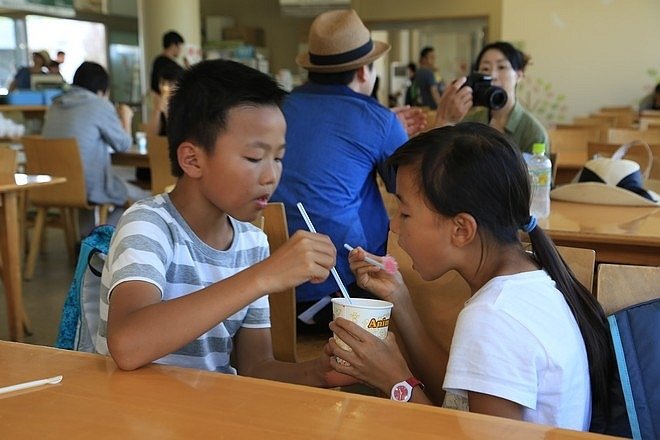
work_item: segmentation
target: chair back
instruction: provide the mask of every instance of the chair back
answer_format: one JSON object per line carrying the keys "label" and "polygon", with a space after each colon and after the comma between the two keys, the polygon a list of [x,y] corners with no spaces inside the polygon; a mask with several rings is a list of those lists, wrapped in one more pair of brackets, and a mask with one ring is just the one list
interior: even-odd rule
{"label": "chair back", "polygon": [[159,194],[165,192],[167,187],[176,184],[177,178],[172,175],[169,154],[169,149],[167,137],[163,136],[157,136],[147,135],[147,151],[151,175],[151,188],[152,194]]}
{"label": "chair back", "polygon": [[590,115],[597,118],[612,118],[612,127],[631,128],[635,122],[638,116],[636,112],[631,108],[626,110],[619,110],[603,111]]}
{"label": "chair back", "polygon": [[0,147],[0,174],[12,174],[16,173],[17,167],[17,155],[16,151],[8,147]]}
{"label": "chair back", "polygon": [[593,286],[595,266],[595,251],[590,249],[562,246],[557,246],[558,251],[569,267],[573,272],[579,282],[585,286],[590,292],[593,292]]}
{"label": "chair back", "polygon": [[577,124],[573,123],[563,124],[555,124],[554,128],[560,130],[578,130],[585,131],[589,132],[589,138],[594,141],[600,141],[605,139],[607,135],[607,132],[610,127],[605,124]]}
{"label": "chair back", "polygon": [[643,130],[627,128],[611,128],[608,130],[607,141],[609,143],[617,143],[621,144],[637,140],[641,140],[646,142],[649,144],[660,144],[660,130]]}
{"label": "chair back", "polygon": [[607,316],[624,308],[656,298],[660,298],[660,266],[643,266],[608,264],[600,264],[598,268],[597,281],[597,297]]}
{"label": "chair back", "polygon": [[605,125],[609,127],[615,127],[616,117],[615,115],[600,114],[598,115],[593,114],[588,116],[579,116],[573,118],[573,123],[577,125]]}
{"label": "chair back", "polygon": [[[283,291],[270,293],[269,299],[271,318],[271,335],[274,355],[277,360],[289,362],[297,362],[296,341],[297,337],[296,326],[296,302],[295,287]],[[268,238],[271,254],[289,239],[284,203],[269,203],[263,213],[263,229]]]}
{"label": "chair back", "polygon": [[639,126],[640,130],[660,130],[660,117],[641,117],[639,121]]}
{"label": "chair back", "polygon": [[586,156],[588,142],[593,141],[598,141],[600,138],[600,131],[591,127],[575,127],[573,128],[553,128],[548,130],[551,147],[551,151],[561,154],[564,153],[582,153]]}
{"label": "chair back", "polygon": [[48,186],[29,190],[29,197],[34,206],[56,206],[91,209],[87,202],[86,184],[78,144],[76,138],[56,139],[47,139],[37,135],[22,137],[22,143],[26,158],[25,170],[27,174],[45,174],[58,177],[66,177],[66,182],[58,185]]}

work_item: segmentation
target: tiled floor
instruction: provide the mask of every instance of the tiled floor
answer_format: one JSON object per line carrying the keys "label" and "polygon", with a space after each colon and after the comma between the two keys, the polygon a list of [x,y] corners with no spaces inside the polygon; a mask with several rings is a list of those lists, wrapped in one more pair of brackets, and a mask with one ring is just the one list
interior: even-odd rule
{"label": "tiled floor", "polygon": [[[63,230],[51,228],[46,228],[46,235],[45,248],[38,257],[33,280],[23,282],[23,299],[27,314],[31,323],[30,329],[32,334],[27,336],[24,342],[33,344],[50,346],[54,345],[56,339],[62,306],[72,279],[73,268],[69,262],[64,243]],[[0,339],[9,340],[6,300],[3,286],[0,282]]]}

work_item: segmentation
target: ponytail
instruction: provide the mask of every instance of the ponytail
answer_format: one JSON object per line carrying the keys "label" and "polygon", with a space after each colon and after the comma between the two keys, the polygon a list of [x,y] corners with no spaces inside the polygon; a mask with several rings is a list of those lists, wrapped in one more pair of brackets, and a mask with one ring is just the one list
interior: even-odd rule
{"label": "ponytail", "polygon": [[554,244],[540,227],[535,225],[527,231],[537,263],[544,269],[555,282],[557,288],[563,295],[578,325],[585,345],[589,366],[589,371],[592,395],[593,413],[608,413],[610,394],[609,390],[614,372],[614,353],[606,317],[602,307],[588,289],[578,281],[576,277],[559,253]]}

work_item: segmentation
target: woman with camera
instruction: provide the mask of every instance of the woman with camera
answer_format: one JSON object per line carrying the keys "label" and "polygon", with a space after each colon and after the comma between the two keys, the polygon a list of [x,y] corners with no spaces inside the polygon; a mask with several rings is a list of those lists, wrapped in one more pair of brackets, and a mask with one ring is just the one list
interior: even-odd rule
{"label": "woman with camera", "polygon": [[474,65],[475,73],[455,81],[447,88],[441,99],[437,114],[436,123],[438,127],[463,121],[480,122],[488,124],[513,139],[522,151],[531,153],[533,143],[544,143],[548,152],[548,135],[541,122],[520,104],[516,96],[516,86],[522,78],[529,59],[526,55],[507,42],[496,42],[485,46],[480,52]]}

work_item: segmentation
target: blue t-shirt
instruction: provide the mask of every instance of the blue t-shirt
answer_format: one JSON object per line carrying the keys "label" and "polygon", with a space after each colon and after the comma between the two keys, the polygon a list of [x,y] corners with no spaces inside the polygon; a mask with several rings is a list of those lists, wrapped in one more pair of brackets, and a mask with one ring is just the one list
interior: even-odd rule
{"label": "blue t-shirt", "polygon": [[[384,168],[384,161],[408,139],[395,114],[370,97],[355,92],[346,86],[308,83],[294,90],[285,101],[283,109],[287,124],[286,144],[287,148],[283,163],[282,179],[271,200],[285,203],[288,224],[290,235],[299,229],[308,230],[295,204],[302,202],[317,231],[330,236],[337,249],[337,270],[345,284],[352,284],[355,280],[350,270],[344,243],[361,247],[374,254],[385,255],[389,221],[375,177],[379,172],[389,189],[395,188],[393,171]],[[313,301],[339,290],[331,276],[325,283],[317,284],[305,283],[297,288],[297,301]]]}

